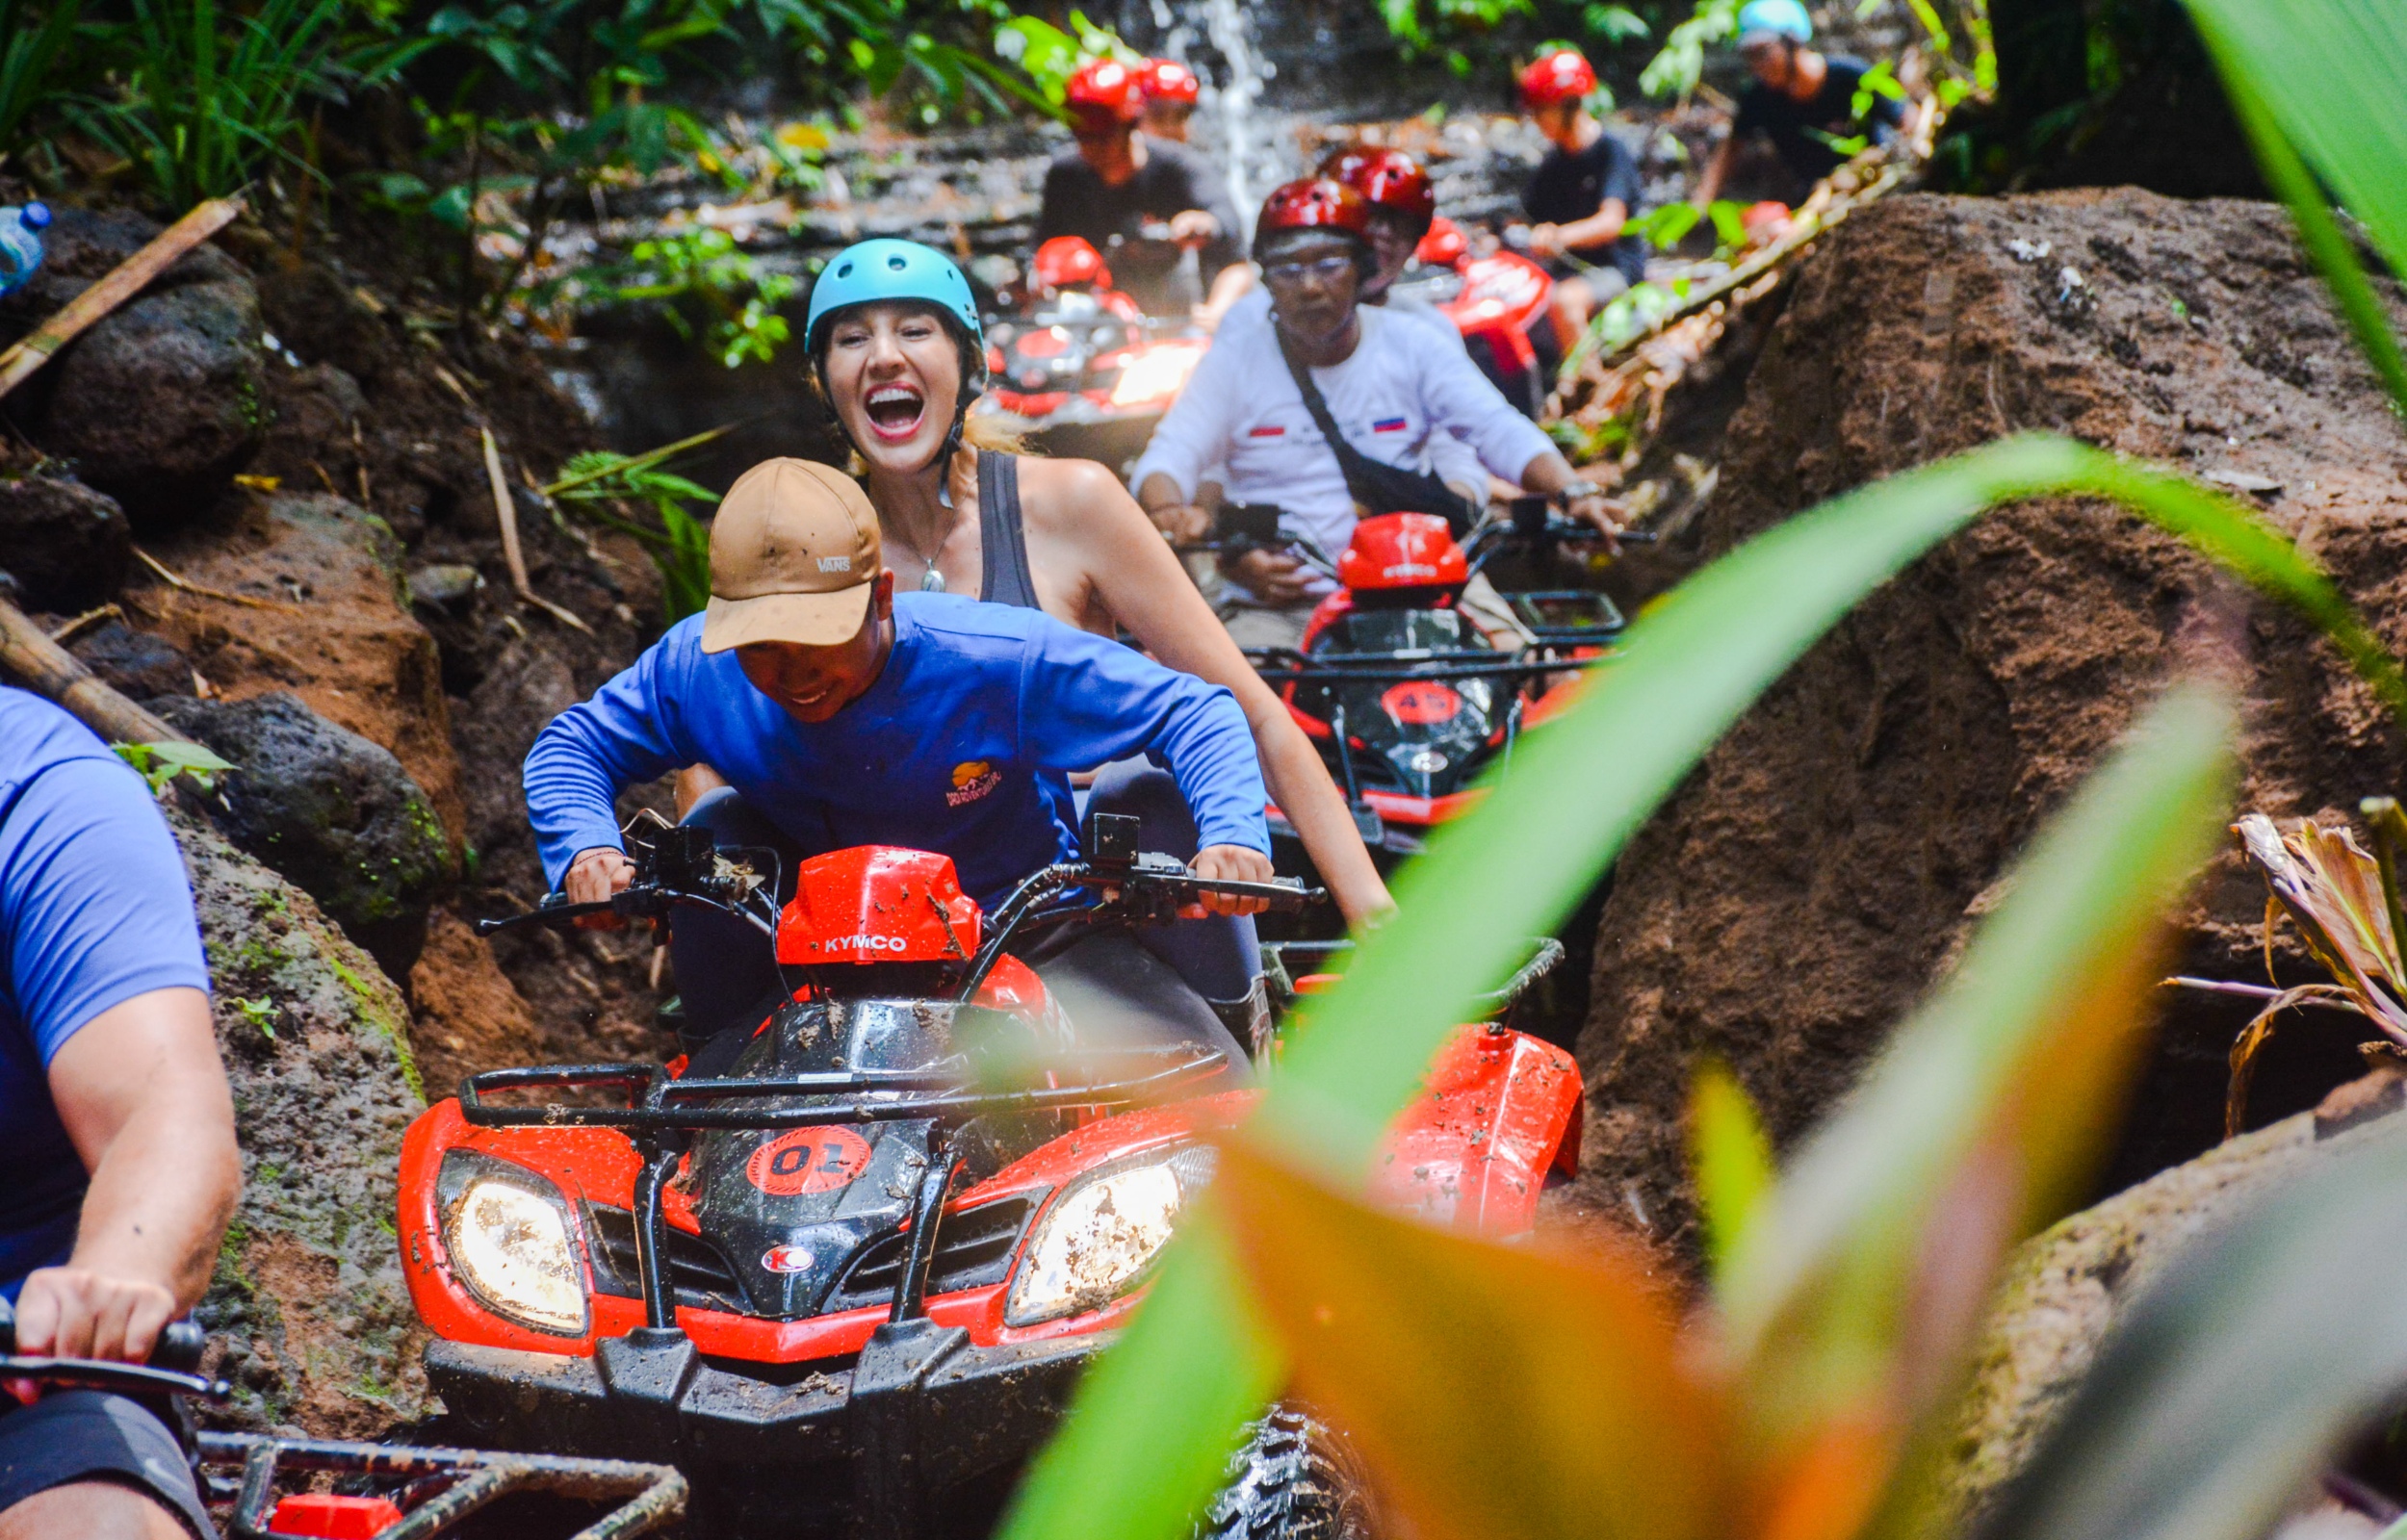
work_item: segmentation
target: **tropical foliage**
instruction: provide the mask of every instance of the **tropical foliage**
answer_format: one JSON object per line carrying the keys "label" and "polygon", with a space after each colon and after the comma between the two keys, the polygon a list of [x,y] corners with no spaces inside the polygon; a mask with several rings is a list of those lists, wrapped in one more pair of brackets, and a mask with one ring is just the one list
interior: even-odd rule
{"label": "tropical foliage", "polygon": [[[2230,786],[2231,706],[2205,686],[2175,690],[2039,838],[1957,968],[1900,1033],[1858,1094],[1772,1179],[1742,1097],[1709,1080],[1695,1117],[1715,1265],[1710,1304],[1684,1338],[1634,1254],[1562,1260],[1412,1228],[1356,1201],[1379,1137],[1452,1022],[1513,963],[1519,937],[1553,925],[1737,714],[1857,599],[1994,502],[2049,491],[2109,497],[2173,531],[2312,619],[2394,713],[2407,720],[2407,687],[2393,657],[2314,567],[2246,509],[2177,476],[2054,439],[2016,439],[1895,478],[1798,517],[1703,570],[1644,618],[1577,709],[1528,740],[1511,779],[1401,877],[1398,917],[1365,937],[1338,988],[1316,1000],[1259,1112],[1237,1138],[1209,1210],[1184,1234],[1124,1341],[1087,1379],[1071,1421],[1022,1488],[1011,1537],[1181,1535],[1239,1425],[1275,1394],[1298,1389],[1348,1427],[1415,1533],[1844,1536],[1928,1529],[1946,1520],[1928,1484],[1971,1330],[2005,1249],[2078,1194],[2134,1063],[2169,906],[2210,848]],[[2407,1228],[2387,1200],[2407,1163],[2395,1137],[2239,1226],[2151,1302],[2106,1359],[1992,1531],[2004,1539],[2262,1535],[2320,1454],[2407,1379],[2407,1312],[2373,1275],[2407,1253]],[[2407,35],[2345,0],[2195,0],[2262,154],[2358,335],[2394,388],[2401,375],[2383,312],[2316,187],[2332,188],[2395,269],[2407,271]]]}

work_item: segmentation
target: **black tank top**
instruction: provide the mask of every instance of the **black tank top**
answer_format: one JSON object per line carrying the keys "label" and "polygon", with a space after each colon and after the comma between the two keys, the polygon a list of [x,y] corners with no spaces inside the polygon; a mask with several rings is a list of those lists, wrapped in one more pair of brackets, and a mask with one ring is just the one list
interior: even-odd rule
{"label": "black tank top", "polygon": [[1018,456],[980,449],[977,458],[982,554],[981,600],[986,603],[1041,609],[1027,559],[1019,489]]}

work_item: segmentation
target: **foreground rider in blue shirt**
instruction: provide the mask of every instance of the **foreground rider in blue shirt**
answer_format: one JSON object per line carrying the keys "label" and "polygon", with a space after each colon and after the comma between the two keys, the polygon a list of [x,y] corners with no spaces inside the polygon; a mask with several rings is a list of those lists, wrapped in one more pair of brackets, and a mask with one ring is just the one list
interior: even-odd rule
{"label": "foreground rider in blue shirt", "polygon": [[[992,605],[940,593],[896,594],[881,559],[876,512],[856,484],[831,467],[787,458],[754,468],[728,492],[712,533],[712,598],[705,614],[678,624],[628,670],[544,729],[526,761],[526,794],[547,872],[574,902],[599,901],[632,882],[613,807],[619,790],[692,762],[713,765],[747,816],[712,819],[723,844],[752,844],[745,822],[799,858],[862,844],[893,844],[950,856],[966,889],[991,911],[1023,878],[1078,851],[1069,773],[1140,754],[1164,763],[1195,816],[1200,875],[1230,881],[1270,880],[1264,788],[1248,725],[1230,693],[1030,609]],[[1125,932],[1099,931],[1033,958],[1088,1040],[1182,1039],[1220,1047],[1240,1069],[1246,1057],[1209,1005]],[[672,922],[671,952],[691,1036],[752,1021],[778,987],[765,944],[705,911],[684,911]],[[1204,910],[1251,913],[1260,900],[1212,896]]]}
{"label": "foreground rider in blue shirt", "polygon": [[[25,692],[0,686],[0,1297],[13,1302],[19,1351],[140,1362],[149,1356],[163,1326],[195,1303],[208,1280],[241,1183],[231,1101],[212,1025],[207,975],[185,871],[173,839],[140,778],[65,711]],[[177,1439],[152,1408],[121,1395],[56,1390],[26,1406],[0,1391],[0,1534],[167,1540],[213,1534]]]}

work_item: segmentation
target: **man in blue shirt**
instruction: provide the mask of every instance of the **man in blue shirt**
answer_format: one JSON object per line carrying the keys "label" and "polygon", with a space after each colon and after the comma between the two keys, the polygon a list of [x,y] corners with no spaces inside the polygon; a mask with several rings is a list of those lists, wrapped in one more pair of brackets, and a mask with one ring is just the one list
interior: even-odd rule
{"label": "man in blue shirt", "polygon": [[[141,779],[61,709],[21,691],[0,686],[0,1297],[13,1301],[21,1352],[143,1361],[166,1324],[194,1304],[208,1281],[241,1183],[231,1101],[212,1025],[207,973],[180,853]],[[0,1394],[0,1533],[115,1537],[211,1535],[191,1473],[174,1436],[153,1412],[125,1397],[68,1390],[22,1406]]]}
{"label": "man in blue shirt", "polygon": [[[1200,875],[1230,881],[1270,880],[1264,788],[1248,726],[1230,693],[1031,610],[933,593],[895,594],[881,560],[876,512],[856,484],[831,468],[789,458],[755,467],[728,492],[712,530],[712,599],[705,615],[680,623],[614,680],[545,728],[525,763],[526,794],[547,873],[576,902],[602,900],[631,882],[613,804],[620,789],[687,764],[708,762],[798,857],[862,844],[893,844],[950,856],[966,889],[991,911],[1023,878],[1078,851],[1069,773],[1146,753],[1165,763],[1195,818]],[[1245,1058],[1211,1008],[1126,935],[1096,934],[1038,965],[1068,996],[1074,1019],[1110,1014],[1126,1034],[1207,1041],[1241,1065]],[[776,983],[765,945],[732,954],[725,930],[681,913],[672,927],[672,953],[691,1032],[738,1023]],[[1212,896],[1204,910],[1252,913],[1259,900]]]}

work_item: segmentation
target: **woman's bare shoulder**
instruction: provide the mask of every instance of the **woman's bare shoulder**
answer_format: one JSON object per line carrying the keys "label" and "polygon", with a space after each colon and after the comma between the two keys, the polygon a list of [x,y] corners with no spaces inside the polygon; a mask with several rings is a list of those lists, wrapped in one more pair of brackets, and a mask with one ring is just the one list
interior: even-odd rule
{"label": "woman's bare shoulder", "polygon": [[1144,514],[1118,477],[1100,463],[1084,459],[1054,459],[1029,456],[1020,460],[1021,490],[1023,515],[1032,526],[1059,535],[1096,528],[1100,521],[1126,518],[1146,524]]}

